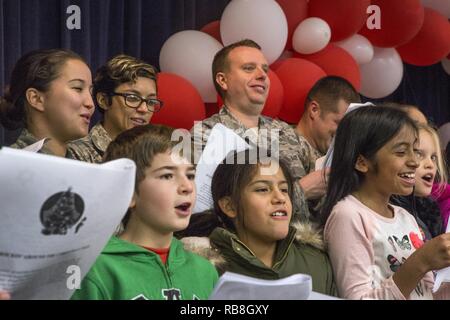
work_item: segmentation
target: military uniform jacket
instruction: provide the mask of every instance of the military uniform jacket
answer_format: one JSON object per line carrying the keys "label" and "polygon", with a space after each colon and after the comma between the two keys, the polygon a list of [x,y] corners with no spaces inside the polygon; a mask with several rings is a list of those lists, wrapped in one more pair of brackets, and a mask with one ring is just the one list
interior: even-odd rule
{"label": "military uniform jacket", "polygon": [[94,163],[101,163],[104,154],[109,144],[112,140],[104,128],[101,123],[97,123],[91,130],[87,137],[74,141],[69,144],[69,150],[73,155],[75,159],[87,162]]}
{"label": "military uniform jacket", "polygon": [[[244,139],[254,144],[258,142],[258,146],[270,150],[272,154],[277,153],[271,150],[271,139],[278,139],[279,144],[279,157],[283,159],[289,164],[291,172],[296,182],[305,175],[303,165],[301,160],[300,145],[298,137],[294,130],[286,123],[278,120],[263,116],[259,116],[258,130],[250,129],[246,128],[240,121],[233,116],[225,105],[219,113],[214,115],[209,118],[195,124],[191,131],[191,135],[194,148],[194,153],[195,159],[199,159],[199,155],[206,144],[212,129],[216,124],[220,123],[232,130]],[[294,214],[301,219],[309,219],[309,213],[304,194],[298,183],[294,183]]]}

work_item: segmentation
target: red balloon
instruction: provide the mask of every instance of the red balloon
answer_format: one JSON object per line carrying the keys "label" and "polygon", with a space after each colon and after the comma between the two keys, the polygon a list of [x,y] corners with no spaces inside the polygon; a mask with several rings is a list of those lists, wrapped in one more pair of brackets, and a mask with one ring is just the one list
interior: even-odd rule
{"label": "red balloon", "polygon": [[271,69],[275,71],[283,61],[289,58],[292,58],[294,54],[294,52],[293,51],[285,50],[277,60],[273,62],[270,66]]}
{"label": "red balloon", "polygon": [[219,20],[215,20],[202,27],[200,30],[201,31],[206,33],[213,37],[221,43],[223,44],[221,39],[220,30],[220,22]]}
{"label": "red balloon", "polygon": [[294,53],[294,57],[305,59],[319,66],[328,75],[332,75],[341,77],[349,81],[358,92],[361,87],[361,77],[359,67],[355,59],[345,50],[333,44],[329,44],[326,48],[316,53],[308,55],[298,54],[300,53]]}
{"label": "red balloon", "polygon": [[271,83],[270,86],[269,94],[263,109],[262,114],[269,117],[276,118],[281,110],[283,104],[284,92],[283,86],[279,78],[275,72],[270,69],[268,74]]}
{"label": "red balloon", "polygon": [[194,125],[194,121],[200,121],[205,119],[205,107],[200,94],[196,88],[186,79],[175,74],[162,72],[158,74],[157,82],[158,86],[158,97],[163,101],[164,105],[160,111],[154,114],[151,120],[151,123],[163,124],[176,128],[190,129]]}
{"label": "red balloon", "polygon": [[308,92],[318,80],[326,76],[326,74],[320,67],[309,61],[298,58],[291,58],[285,60],[278,68],[275,72],[278,76],[284,88],[284,94],[283,105],[278,117],[288,123],[295,124],[299,121],[304,109],[304,105],[306,98]]}
{"label": "red balloon", "polygon": [[292,37],[294,32],[296,28],[300,23],[302,21],[308,17],[308,0],[276,0],[281,7],[287,19],[288,27],[288,36],[286,45],[284,50],[292,50],[293,48],[292,41]]}
{"label": "red balloon", "polygon": [[[339,41],[347,38],[358,32],[365,23],[368,15],[366,14],[367,8],[370,4],[370,0],[310,0],[308,5],[309,7],[308,17],[317,17],[323,19],[329,24],[331,31],[331,41]],[[389,0],[389,1],[402,2],[402,1]]]}
{"label": "red balloon", "polygon": [[424,8],[420,0],[404,0],[400,1],[390,0],[372,0],[371,5],[377,5],[380,9],[381,20],[380,29],[368,29],[366,24],[359,33],[366,37],[374,46],[383,47],[396,47],[406,43],[416,36],[421,28],[424,21]]}
{"label": "red balloon", "polygon": [[[270,117],[275,118],[277,117],[282,107],[283,103],[284,91],[283,86],[279,78],[275,72],[269,69],[268,75],[270,80],[270,85],[269,94],[265,104],[262,111],[262,115]],[[223,101],[219,95],[217,105],[220,109],[223,105]]]}
{"label": "red balloon", "polygon": [[418,34],[408,43],[398,48],[397,49],[404,62],[418,66],[426,66],[434,64],[445,58],[450,53],[450,24],[446,17],[445,17],[437,11],[430,8],[425,8],[425,19],[422,27]]}

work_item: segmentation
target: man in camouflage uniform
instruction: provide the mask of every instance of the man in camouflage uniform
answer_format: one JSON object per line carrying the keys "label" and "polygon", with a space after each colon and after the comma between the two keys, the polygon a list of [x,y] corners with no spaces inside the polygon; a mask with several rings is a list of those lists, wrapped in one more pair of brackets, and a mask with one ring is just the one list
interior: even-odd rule
{"label": "man in camouflage uniform", "polygon": [[310,213],[316,217],[320,208],[320,201],[326,193],[327,184],[325,178],[328,170],[319,170],[315,171],[315,164],[317,159],[325,155],[330,145],[339,123],[343,117],[350,103],[360,103],[360,97],[352,85],[346,80],[340,77],[334,76],[328,76],[319,80],[308,93],[305,104],[304,112],[300,120],[295,129],[298,136],[300,146],[299,151],[303,174],[300,180],[300,184],[305,193],[309,205]]}
{"label": "man in camouflage uniform", "polygon": [[125,55],[119,55],[114,57],[98,70],[93,86],[93,94],[99,108],[98,110],[104,114],[103,120],[92,128],[88,136],[69,144],[69,150],[77,160],[94,163],[100,163],[109,144],[120,133],[135,126],[148,124],[154,112],[158,111],[163,103],[157,99],[156,72],[154,67],[136,58]]}
{"label": "man in camouflage uniform", "polygon": [[[259,45],[250,40],[243,40],[224,48],[217,53],[213,62],[213,78],[216,89],[223,99],[224,105],[219,113],[207,119],[195,124],[191,131],[191,135],[194,146],[194,160],[198,160],[201,152],[207,141],[212,128],[218,123],[228,127],[251,144],[257,143],[265,148],[271,149],[271,139],[278,134],[279,148],[279,157],[285,159],[290,166],[293,176],[297,181],[304,173],[299,152],[299,140],[293,129],[286,123],[268,117],[260,116],[269,92],[270,82],[267,74],[269,67]],[[310,217],[304,194],[297,182],[295,186],[294,214],[304,221]],[[269,150],[274,154],[274,150]]]}

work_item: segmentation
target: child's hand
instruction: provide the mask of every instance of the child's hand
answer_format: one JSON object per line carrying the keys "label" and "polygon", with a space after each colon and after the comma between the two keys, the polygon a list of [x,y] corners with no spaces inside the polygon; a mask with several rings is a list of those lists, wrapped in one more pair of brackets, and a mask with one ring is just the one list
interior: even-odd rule
{"label": "child's hand", "polygon": [[10,300],[10,298],[11,298],[9,293],[5,291],[0,291],[0,300]]}
{"label": "child's hand", "polygon": [[421,260],[426,268],[427,271],[434,270],[438,270],[450,266],[450,233],[445,233],[434,238],[428,241],[419,249],[417,253],[420,254]]}

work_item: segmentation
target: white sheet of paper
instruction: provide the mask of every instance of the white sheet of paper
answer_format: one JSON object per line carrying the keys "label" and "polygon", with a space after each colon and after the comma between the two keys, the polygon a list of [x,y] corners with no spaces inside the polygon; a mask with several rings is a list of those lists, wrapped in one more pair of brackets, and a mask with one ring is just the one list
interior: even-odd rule
{"label": "white sheet of paper", "polygon": [[88,271],[112,234],[127,210],[134,190],[135,174],[135,163],[128,159],[121,159],[100,165],[3,147],[0,151],[0,247],[0,288],[11,293],[13,299],[69,299],[73,293],[76,286]]}
{"label": "white sheet of paper", "polygon": [[266,280],[247,276],[230,272],[225,272],[219,279],[211,295],[208,300],[305,300],[309,299],[314,300],[331,300],[337,298],[317,293],[312,291],[312,280],[311,276],[304,274],[295,274],[285,278],[276,280]]}
{"label": "white sheet of paper", "polygon": [[48,138],[44,138],[35,143],[28,146],[22,149],[23,150],[34,152],[37,152],[41,150],[44,144]]}
{"label": "white sheet of paper", "polygon": [[[433,289],[433,293],[435,293],[440,287],[443,282],[450,282],[450,267],[448,267],[437,271],[436,273],[434,285]],[[450,232],[450,223],[448,223],[446,229],[446,233]]]}
{"label": "white sheet of paper", "polygon": [[197,200],[193,212],[198,213],[213,208],[213,204],[211,192],[211,183],[214,172],[217,167],[226,157],[228,153],[235,150],[239,152],[244,150],[250,148],[249,144],[232,130],[221,124],[216,124],[211,131],[206,145],[196,167],[196,175],[195,182],[197,189]]}

